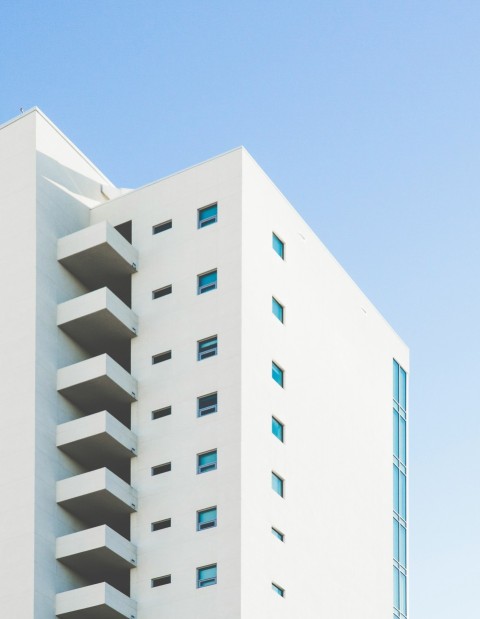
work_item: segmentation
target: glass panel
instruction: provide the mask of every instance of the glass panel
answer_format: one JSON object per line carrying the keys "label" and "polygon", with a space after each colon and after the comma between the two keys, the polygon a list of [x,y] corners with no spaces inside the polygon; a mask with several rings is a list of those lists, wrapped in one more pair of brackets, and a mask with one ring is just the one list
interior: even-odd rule
{"label": "glass panel", "polygon": [[400,588],[399,594],[400,600],[400,612],[406,615],[407,609],[407,600],[406,581],[406,577],[404,573],[400,573],[400,585],[399,590]]}
{"label": "glass panel", "polygon": [[397,411],[393,408],[393,452],[395,457],[399,458],[399,415]]}
{"label": "glass panel", "polygon": [[217,519],[217,511],[216,507],[211,509],[206,510],[199,512],[198,513],[198,522],[201,523],[212,521]]}
{"label": "glass panel", "polygon": [[283,259],[284,257],[284,244],[273,232],[272,237],[272,244],[273,248],[278,255]]}
{"label": "glass panel", "polygon": [[213,451],[211,452],[210,452],[199,455],[198,460],[200,466],[211,463],[216,463],[217,461],[217,451]]}
{"label": "glass panel", "polygon": [[283,480],[274,473],[272,473],[272,489],[278,494],[283,497]]}
{"label": "glass panel", "polygon": [[198,343],[199,347],[199,350],[203,350],[216,346],[217,342],[217,338],[210,338],[212,339],[205,340]]}
{"label": "glass panel", "polygon": [[283,322],[283,315],[284,309],[282,305],[274,298],[272,296],[272,311],[275,316],[282,322]]}
{"label": "glass panel", "polygon": [[400,417],[399,422],[399,457],[402,463],[406,465],[406,422],[404,418]]}
{"label": "glass panel", "polygon": [[405,410],[406,410],[406,374],[404,370],[400,366],[399,387],[399,402],[401,407]]}
{"label": "glass panel", "polygon": [[273,591],[282,597],[284,596],[284,590],[280,587],[279,587],[273,583],[272,582],[272,587]]}
{"label": "glass panel", "polygon": [[399,367],[398,363],[394,360],[393,361],[393,396],[394,398],[398,403],[399,399]]}
{"label": "glass panel", "polygon": [[202,286],[217,282],[217,272],[216,270],[209,273],[204,274],[200,276],[199,277],[199,285]]}
{"label": "glass panel", "polygon": [[272,363],[272,377],[279,385],[283,387],[283,375],[284,373],[282,369],[273,362]]}
{"label": "glass panel", "polygon": [[200,568],[197,571],[197,579],[199,587],[206,586],[213,584],[215,584],[217,575],[217,566],[215,565],[210,567]]}
{"label": "glass panel", "polygon": [[394,559],[399,562],[399,525],[398,521],[394,518],[393,521],[393,545]]}
{"label": "glass panel", "polygon": [[399,470],[397,466],[393,464],[393,503],[394,511],[398,513],[399,509]]}
{"label": "glass panel", "polygon": [[395,566],[393,569],[393,581],[394,603],[394,607],[398,609],[400,606],[400,601],[399,580],[399,572],[398,570]]}
{"label": "glass panel", "polygon": [[402,518],[406,521],[406,477],[404,473],[400,472],[399,485],[399,513]]}
{"label": "glass panel", "polygon": [[273,417],[272,418],[272,432],[279,440],[283,442],[283,432],[284,428],[283,424]]}
{"label": "glass panel", "polygon": [[407,560],[406,532],[406,528],[399,524],[399,561],[402,566],[406,568]]}
{"label": "glass panel", "polygon": [[199,221],[202,222],[207,219],[212,218],[217,216],[217,206],[216,204],[209,207],[204,208],[199,211]]}
{"label": "glass panel", "polygon": [[277,530],[273,527],[272,528],[272,534],[281,541],[285,540],[284,539],[284,535],[281,532]]}

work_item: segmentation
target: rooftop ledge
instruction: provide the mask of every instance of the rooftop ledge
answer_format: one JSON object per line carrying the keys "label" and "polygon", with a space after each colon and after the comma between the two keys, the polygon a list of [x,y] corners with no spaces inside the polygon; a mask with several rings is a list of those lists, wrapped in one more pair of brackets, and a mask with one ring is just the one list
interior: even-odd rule
{"label": "rooftop ledge", "polygon": [[113,587],[104,582],[56,594],[56,616],[62,619],[136,619],[136,602]]}

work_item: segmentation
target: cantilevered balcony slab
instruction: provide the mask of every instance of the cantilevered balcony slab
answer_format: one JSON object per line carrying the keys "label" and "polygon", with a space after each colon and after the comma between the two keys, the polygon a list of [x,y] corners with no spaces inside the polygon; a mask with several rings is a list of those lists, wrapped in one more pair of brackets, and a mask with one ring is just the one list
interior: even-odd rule
{"label": "cantilevered balcony slab", "polygon": [[132,487],[112,472],[106,468],[101,468],[93,471],[77,475],[57,482],[57,503],[87,523],[95,524],[104,523],[109,524],[120,515],[133,513],[137,507],[137,493]]}
{"label": "cantilevered balcony slab", "polygon": [[96,412],[102,410],[111,410],[120,405],[128,404],[136,400],[137,384],[134,378],[108,355],[104,354],[60,369],[57,373],[57,389],[61,394],[87,413]]}
{"label": "cantilevered balcony slab", "polygon": [[119,591],[106,583],[100,583],[64,592],[56,595],[56,616],[62,619],[136,619],[137,614],[136,609],[136,602]]}
{"label": "cantilevered balcony slab", "polygon": [[133,544],[108,526],[102,525],[60,537],[56,541],[56,559],[76,571],[93,579],[103,576],[107,573],[111,574],[131,569],[137,565],[136,549]]}
{"label": "cantilevered balcony slab", "polygon": [[137,454],[137,439],[133,432],[121,423],[107,411],[102,411],[97,413],[64,423],[57,427],[57,447],[74,459],[89,468],[98,468],[108,466],[111,462],[126,461]]}
{"label": "cantilevered balcony slab", "polygon": [[127,343],[137,334],[138,320],[134,312],[109,289],[104,287],[60,304],[57,309],[57,325],[65,332],[92,354],[98,354],[114,350],[123,343]]}
{"label": "cantilevered balcony slab", "polygon": [[101,222],[59,239],[57,249],[57,260],[88,287],[92,289],[108,286],[111,282],[130,275],[136,271],[138,260],[138,253],[126,239],[107,222]]}

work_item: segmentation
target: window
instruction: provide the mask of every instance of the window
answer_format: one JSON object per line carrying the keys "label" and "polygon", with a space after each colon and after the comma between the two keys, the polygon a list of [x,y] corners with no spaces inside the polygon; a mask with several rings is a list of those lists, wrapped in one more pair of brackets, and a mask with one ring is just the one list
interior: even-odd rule
{"label": "window", "polygon": [[284,534],[274,527],[272,527],[271,530],[273,535],[278,539],[283,542],[284,542]]}
{"label": "window", "polygon": [[275,252],[283,259],[284,259],[285,251],[285,246],[283,241],[281,241],[279,237],[274,233],[272,233],[272,245]]}
{"label": "window", "polygon": [[218,347],[217,336],[213,336],[206,339],[198,341],[197,360],[202,360],[214,356],[218,355]]}
{"label": "window", "polygon": [[156,587],[166,585],[171,583],[171,575],[167,575],[161,577],[153,578],[151,581],[151,585],[152,587]]}
{"label": "window", "polygon": [[274,362],[272,360],[272,377],[274,381],[282,387],[284,386],[284,370]]}
{"label": "window", "polygon": [[157,531],[172,527],[171,526],[171,518],[170,518],[159,521],[153,522],[151,525],[151,530],[153,531]]}
{"label": "window", "polygon": [[169,285],[164,287],[157,289],[152,292],[152,297],[153,299],[157,299],[170,294],[172,293],[172,285]]}
{"label": "window", "polygon": [[197,398],[197,416],[202,417],[217,412],[217,392],[206,395]]}
{"label": "window", "polygon": [[201,531],[206,529],[213,528],[217,526],[217,507],[213,507],[207,509],[201,510],[197,512],[197,531]]}
{"label": "window", "polygon": [[197,455],[197,474],[199,474],[211,471],[217,469],[217,450],[211,450]]}
{"label": "window", "polygon": [[208,206],[200,209],[198,209],[198,228],[202,228],[217,222],[217,203]]}
{"label": "window", "polygon": [[197,288],[197,294],[199,295],[215,289],[217,288],[217,270],[213,270],[203,274],[198,275]]}
{"label": "window", "polygon": [[283,424],[278,420],[274,417],[272,415],[272,434],[275,436],[282,442],[284,441],[284,424]]}
{"label": "window", "polygon": [[276,584],[272,582],[272,589],[275,593],[281,597],[285,597],[285,591],[283,588]]}
{"label": "window", "polygon": [[153,226],[152,231],[153,234],[157,234],[172,228],[172,220],[169,220]]}
{"label": "window", "polygon": [[272,299],[272,312],[280,322],[284,323],[284,306],[277,301],[273,296]]}
{"label": "window", "polygon": [[217,583],[217,565],[215,564],[197,568],[197,588],[203,588]]}
{"label": "window", "polygon": [[153,522],[151,525],[151,530],[153,531],[157,531],[172,527],[171,526],[171,518],[167,518],[169,519],[164,519],[160,521]]}
{"label": "window", "polygon": [[279,476],[276,473],[272,472],[272,488],[279,496],[284,497],[284,480]]}
{"label": "window", "polygon": [[157,364],[163,362],[172,358],[172,351],[170,350],[158,354],[153,356],[152,357],[152,364]]}
{"label": "window", "polygon": [[152,411],[152,420],[155,420],[171,415],[172,411],[172,406],[168,406],[163,408]]}
{"label": "window", "polygon": [[172,467],[170,462],[159,465],[157,465],[151,468],[151,472],[152,476],[162,474],[171,471]]}

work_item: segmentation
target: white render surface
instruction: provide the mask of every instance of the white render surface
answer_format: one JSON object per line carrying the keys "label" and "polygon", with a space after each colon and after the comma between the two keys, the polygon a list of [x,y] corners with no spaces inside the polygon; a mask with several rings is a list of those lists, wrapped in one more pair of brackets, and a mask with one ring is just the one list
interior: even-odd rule
{"label": "white render surface", "polygon": [[[0,305],[3,351],[0,368],[9,387],[5,395],[10,440],[0,456],[0,487],[14,499],[0,508],[0,550],[12,560],[3,565],[0,604],[5,615],[31,619],[107,619],[123,617],[139,619],[318,619],[382,619],[392,616],[392,358],[408,372],[408,349],[243,147],[136,190],[119,191],[36,109],[0,129],[0,201],[14,216],[6,218],[1,233],[2,290],[17,303]],[[54,559],[56,543],[61,557],[87,555],[116,546],[107,532],[115,514],[130,515],[129,541],[137,554],[136,566],[130,570],[130,598],[106,583],[92,582],[75,560],[68,565]],[[95,353],[109,342],[130,346],[129,372],[106,353]],[[199,590],[196,586],[196,568],[217,563],[218,584]],[[197,397],[218,391],[218,412],[197,418]],[[196,455],[214,449],[218,455],[217,470],[197,475]],[[217,506],[217,527],[197,532],[196,511]],[[218,336],[218,355],[197,362],[197,340]],[[197,275],[217,268],[218,289],[198,296]],[[197,209],[217,202],[218,222],[199,230]],[[286,370],[283,390],[271,378],[272,360]],[[285,479],[284,499],[271,490],[272,470]],[[131,301],[112,292],[119,279],[131,283]],[[271,432],[272,415],[286,425],[283,444]],[[285,242],[285,261],[272,250],[272,231]],[[286,307],[283,325],[272,313],[272,295]],[[114,228],[132,221],[132,245]],[[130,429],[116,418],[118,406],[129,411]],[[152,300],[152,291],[172,284],[172,294]],[[152,579],[171,574],[171,584],[152,588]],[[152,420],[152,411],[172,406],[172,415]],[[152,356],[172,350],[172,359],[153,365]],[[152,226],[171,220],[173,228],[152,235]],[[152,476],[152,467],[171,462],[171,471]],[[171,518],[171,527],[152,532],[152,523]],[[272,592],[272,582],[286,589],[284,599]],[[286,534],[283,544],[271,534],[272,526]],[[90,529],[92,514],[105,520]]]}

